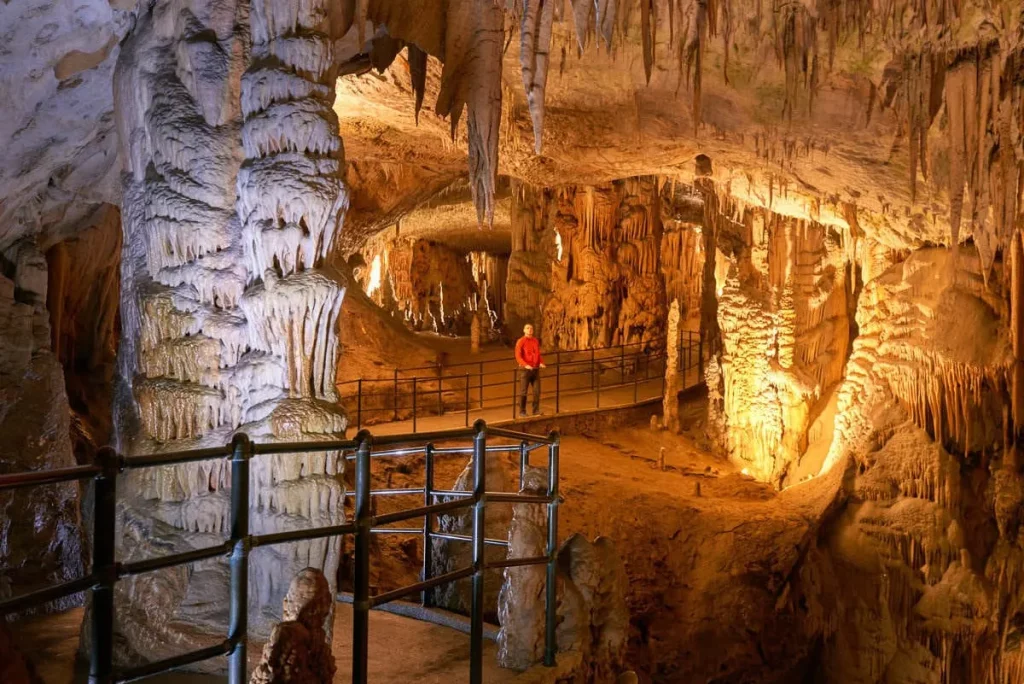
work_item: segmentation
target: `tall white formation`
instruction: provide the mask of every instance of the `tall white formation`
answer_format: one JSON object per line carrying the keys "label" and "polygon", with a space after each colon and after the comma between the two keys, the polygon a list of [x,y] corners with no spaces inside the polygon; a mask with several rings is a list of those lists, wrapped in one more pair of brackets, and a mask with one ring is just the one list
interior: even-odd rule
{"label": "tall white formation", "polygon": [[[120,373],[118,435],[121,450],[133,454],[224,444],[239,430],[258,441],[297,441],[344,433],[347,421],[333,401],[337,345],[336,322],[344,290],[342,279],[320,267],[347,205],[341,178],[343,159],[332,104],[332,61],[325,3],[178,0],[159,0],[139,14],[137,26],[123,46],[115,80],[116,111],[125,160]],[[126,500],[120,556],[126,560],[218,543],[229,533],[230,464],[225,460],[139,471],[123,479],[122,499]],[[227,608],[227,564],[219,559],[119,582],[119,619],[131,649],[144,657],[162,657],[190,640],[188,623],[221,631]],[[344,519],[340,453],[254,458],[251,468],[251,530],[258,533],[337,523]],[[339,560],[338,542],[321,540],[255,550],[250,561],[250,628],[259,634],[276,618],[288,580],[304,567],[318,567],[333,581]]]}

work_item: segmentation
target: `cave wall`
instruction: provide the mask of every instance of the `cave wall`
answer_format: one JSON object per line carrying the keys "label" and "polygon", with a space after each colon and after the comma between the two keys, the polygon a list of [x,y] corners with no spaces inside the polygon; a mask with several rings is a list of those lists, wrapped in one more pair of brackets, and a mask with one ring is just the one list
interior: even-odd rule
{"label": "cave wall", "polygon": [[541,326],[543,305],[551,292],[551,270],[557,254],[555,235],[552,226],[554,206],[550,191],[527,184],[513,181],[512,190],[511,226],[512,234],[512,249],[508,263],[504,315],[509,339],[516,339],[521,335],[523,327],[528,323],[533,324],[538,335],[542,333]]}
{"label": "cave wall", "polygon": [[517,337],[524,323],[534,323],[547,348],[567,350],[630,344],[659,348],[664,345],[668,293],[680,301],[687,329],[698,329],[702,296],[703,242],[699,225],[703,222],[702,200],[688,187],[656,176],[630,178],[596,186],[569,186],[542,189],[520,184],[514,192],[512,216],[513,250],[509,260],[506,313],[511,337]]}
{"label": "cave wall", "polygon": [[[47,262],[32,238],[26,238],[0,253],[0,436],[0,472],[19,472],[76,466],[70,438],[70,414],[61,366],[51,347],[51,330],[47,308]],[[83,539],[80,524],[78,482],[71,482],[0,493],[0,597],[7,597],[75,579],[84,575]],[[49,604],[50,609],[65,609],[80,603],[80,597],[70,596]]]}
{"label": "cave wall", "polygon": [[805,452],[812,415],[842,376],[850,344],[850,302],[854,295],[850,264],[855,257],[852,235],[829,226],[753,208],[709,193],[707,202],[719,213],[710,223],[716,235],[715,278],[721,351],[717,360],[721,368],[724,409],[724,445],[731,459],[756,478],[784,486],[789,469]]}
{"label": "cave wall", "polygon": [[383,235],[369,241],[362,254],[364,265],[360,269],[359,281],[367,295],[380,307],[403,320],[414,330],[430,330],[444,334],[450,322],[452,332],[468,334],[470,323],[480,304],[480,292],[477,273],[478,263],[486,269],[486,255],[480,255],[475,263],[472,253],[467,254],[437,241],[421,238],[409,238],[398,235]]}
{"label": "cave wall", "polygon": [[[1024,673],[1024,651],[1020,650],[1022,593],[1019,571],[1024,558],[1020,533],[1024,483],[1016,448],[1004,429],[1013,356],[1001,261],[990,265],[971,244],[958,251],[932,248],[916,251],[866,283],[857,308],[859,334],[853,344],[846,379],[839,392],[835,433],[825,468],[848,472],[847,505],[823,539],[830,571],[844,589],[835,605],[834,633],[825,641],[820,666],[824,678],[853,682],[977,682],[992,684],[1019,681]],[[992,268],[987,288],[982,274]]]}
{"label": "cave wall", "polygon": [[112,436],[112,406],[118,332],[117,323],[120,287],[119,277],[122,235],[120,210],[114,204],[99,205],[72,238],[56,243],[46,251],[48,280],[47,299],[53,352],[62,364],[72,416],[72,436],[77,462],[92,462],[97,449],[109,443]]}

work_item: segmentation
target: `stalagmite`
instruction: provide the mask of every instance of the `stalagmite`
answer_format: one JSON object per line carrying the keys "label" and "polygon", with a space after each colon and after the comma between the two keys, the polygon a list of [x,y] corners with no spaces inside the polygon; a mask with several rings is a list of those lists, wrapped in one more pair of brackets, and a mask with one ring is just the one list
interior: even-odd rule
{"label": "stalagmite", "polygon": [[677,433],[680,427],[678,412],[678,394],[680,389],[679,366],[679,355],[677,350],[681,348],[680,309],[678,300],[674,300],[669,308],[666,347],[668,352],[666,357],[663,402],[663,413],[662,424],[664,428]]}

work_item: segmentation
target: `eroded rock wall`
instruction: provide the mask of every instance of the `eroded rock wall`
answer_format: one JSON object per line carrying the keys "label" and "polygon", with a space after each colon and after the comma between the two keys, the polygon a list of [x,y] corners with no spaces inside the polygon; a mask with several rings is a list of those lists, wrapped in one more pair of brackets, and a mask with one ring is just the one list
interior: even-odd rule
{"label": "eroded rock wall", "polygon": [[[362,259],[367,265],[362,269],[360,282],[369,297],[386,311],[398,316],[412,329],[467,334],[473,317],[481,304],[476,265],[472,256],[435,241],[419,238],[405,238],[393,235],[382,235],[368,243]],[[479,263],[486,266],[486,254]]]}
{"label": "eroded rock wall", "polygon": [[852,682],[978,682],[996,684],[1020,680],[1024,667],[1019,647],[1022,604],[1020,514],[1024,485],[1014,444],[1004,442],[1007,399],[1013,359],[998,262],[986,288],[981,274],[990,266],[971,246],[956,255],[948,249],[923,249],[866,283],[857,311],[859,330],[840,392],[835,434],[826,467],[849,471],[848,505],[825,539],[831,570],[844,589],[836,608],[836,631],[823,648],[821,669],[826,678]]}
{"label": "eroded rock wall", "polygon": [[[32,239],[25,239],[0,254],[0,435],[0,472],[19,472],[75,466],[70,437],[70,414],[62,369],[50,346],[51,332],[46,308],[47,272],[45,259]],[[83,539],[80,527],[78,483],[72,482],[0,493],[0,597],[9,597],[81,577],[84,573]],[[76,605],[81,597],[71,596],[49,604],[52,609],[64,609]]]}

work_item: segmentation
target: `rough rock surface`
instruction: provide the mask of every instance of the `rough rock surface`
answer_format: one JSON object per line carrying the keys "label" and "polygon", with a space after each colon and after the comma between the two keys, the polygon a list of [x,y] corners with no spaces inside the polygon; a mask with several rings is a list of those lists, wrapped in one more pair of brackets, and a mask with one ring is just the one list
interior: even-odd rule
{"label": "rough rock surface", "polygon": [[337,669],[331,647],[331,639],[325,628],[331,617],[334,598],[327,580],[319,569],[307,568],[299,573],[292,581],[283,602],[282,621],[273,628],[270,638],[265,645],[260,663],[250,678],[250,684],[331,684]]}
{"label": "rough rock surface", "polygon": [[[471,542],[436,540],[432,546],[431,573],[433,577],[472,566],[473,552]],[[471,579],[465,579],[442,585],[434,589],[434,605],[456,612],[468,615],[471,609]],[[507,504],[490,503],[485,506],[485,535],[491,539],[506,539],[511,522],[511,512]],[[451,514],[443,514],[436,517],[436,527],[437,531],[472,536],[472,508],[468,507]],[[484,573],[484,615],[493,620],[498,610],[498,595],[502,585],[502,569],[490,569]],[[485,478],[487,491],[511,491],[503,470],[496,458],[487,458]],[[471,461],[456,480],[451,489],[455,491],[473,491],[473,467]],[[506,554],[501,547],[488,545],[485,549],[485,557],[492,561],[504,561]],[[446,497],[439,497],[438,502],[444,501]]]}
{"label": "rough rock surface", "polygon": [[[559,651],[579,654],[579,665],[572,674],[571,682],[609,682],[623,667],[629,630],[629,614],[626,604],[627,574],[613,542],[601,536],[592,543],[578,533],[565,540],[558,554],[558,625],[557,640]],[[522,670],[543,661],[545,643],[545,607],[546,565],[506,568],[499,599],[498,661],[504,667]],[[545,556],[547,548],[546,508],[533,504],[516,504],[514,508],[509,535],[509,558]],[[545,494],[547,486],[547,473],[544,469],[529,468],[521,492],[531,494]]]}
{"label": "rough rock surface", "polygon": [[[0,472],[21,472],[76,466],[70,439],[70,415],[61,366],[50,348],[49,317],[46,310],[47,276],[45,260],[32,241],[22,241],[2,254],[0,278],[0,436]],[[85,559],[80,523],[78,482],[0,492],[0,596],[9,597],[83,576]],[[48,604],[51,609],[63,609],[78,604],[80,596],[70,596]]]}

